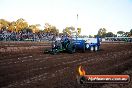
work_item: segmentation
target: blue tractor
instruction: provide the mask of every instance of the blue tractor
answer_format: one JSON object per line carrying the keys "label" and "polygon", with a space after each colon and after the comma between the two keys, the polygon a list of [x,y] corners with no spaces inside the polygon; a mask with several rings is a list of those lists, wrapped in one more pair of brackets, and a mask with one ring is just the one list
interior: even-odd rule
{"label": "blue tractor", "polygon": [[100,46],[100,41],[99,37],[95,38],[81,38],[77,37],[70,39],[67,37],[63,37],[62,39],[54,41],[54,43],[52,40],[52,47],[50,51],[44,51],[46,52],[50,52],[52,54],[56,54],[62,52],[67,52],[71,54],[76,52],[76,50],[82,50],[82,52],[85,52],[85,50],[98,51]]}

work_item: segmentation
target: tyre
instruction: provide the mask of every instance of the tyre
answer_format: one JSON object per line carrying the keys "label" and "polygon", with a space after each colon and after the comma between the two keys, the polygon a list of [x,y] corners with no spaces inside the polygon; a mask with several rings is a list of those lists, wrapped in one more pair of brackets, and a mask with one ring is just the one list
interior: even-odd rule
{"label": "tyre", "polygon": [[88,49],[89,48],[89,44],[86,44],[86,49]]}
{"label": "tyre", "polygon": [[98,51],[98,46],[95,46],[94,49],[96,51]]}
{"label": "tyre", "polygon": [[52,52],[53,55],[56,55],[57,53],[57,49],[53,49]]}
{"label": "tyre", "polygon": [[90,51],[94,51],[94,47],[92,45],[90,48]]}
{"label": "tyre", "polygon": [[71,44],[68,44],[67,51],[71,54],[75,52],[76,50],[75,45],[73,43],[69,43]]}
{"label": "tyre", "polygon": [[86,49],[85,47],[86,45],[84,43],[82,51],[84,53]]}

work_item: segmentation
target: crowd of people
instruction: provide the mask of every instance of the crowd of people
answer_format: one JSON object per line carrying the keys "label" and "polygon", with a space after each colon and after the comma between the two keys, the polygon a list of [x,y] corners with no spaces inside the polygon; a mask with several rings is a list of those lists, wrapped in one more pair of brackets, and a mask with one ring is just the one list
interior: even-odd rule
{"label": "crowd of people", "polygon": [[[62,35],[56,36],[52,34],[48,33],[40,32],[36,33],[23,31],[17,32],[11,31],[13,32],[6,30],[0,30],[0,41],[45,41],[58,40],[63,39],[63,36]],[[132,42],[132,38],[130,37],[107,37],[106,36],[105,41],[121,41]],[[70,38],[69,36],[68,38]]]}
{"label": "crowd of people", "polygon": [[111,41],[109,42],[118,41],[116,42],[120,41],[127,42],[132,42],[132,37],[107,37],[106,36],[105,41]]}
{"label": "crowd of people", "polygon": [[39,32],[41,33],[26,32],[22,31],[18,32],[13,32],[6,30],[0,30],[0,41],[41,41],[52,40],[53,36],[52,34],[43,33]]}

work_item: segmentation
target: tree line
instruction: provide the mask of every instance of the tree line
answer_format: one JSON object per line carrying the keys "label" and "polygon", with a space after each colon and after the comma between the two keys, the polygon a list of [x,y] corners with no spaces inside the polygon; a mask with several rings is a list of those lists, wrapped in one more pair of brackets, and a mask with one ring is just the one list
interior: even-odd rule
{"label": "tree line", "polygon": [[[42,29],[38,28],[42,25],[38,24],[33,24],[31,25],[22,18],[21,18],[15,21],[13,21],[11,22],[4,19],[0,19],[0,30],[4,30],[2,31],[6,30],[12,32],[16,32],[17,33],[21,32],[25,32],[40,33],[38,32],[49,34],[58,35],[59,33],[59,29],[55,28],[57,27],[48,23],[45,23],[44,28]],[[72,31],[75,31],[75,28],[72,26],[70,26],[63,29],[63,34],[70,35],[71,35]],[[78,30],[78,34],[82,33],[81,32],[81,28],[76,29]]]}
{"label": "tree line", "polygon": [[[40,30],[40,28],[38,28],[42,25],[38,24],[34,24],[30,25],[27,21],[22,18],[19,19],[11,22],[4,19],[0,19],[0,30],[7,30],[11,32],[17,32],[15,33],[21,32],[25,32],[40,33],[38,32],[49,34],[57,35],[61,34],[59,31],[59,29],[55,28],[57,27],[48,23],[45,23],[44,28]],[[98,31],[97,35],[91,36],[90,34],[89,37],[94,37],[98,36],[103,38],[106,37],[116,37],[118,35],[128,37],[132,36],[132,29],[130,29],[130,32],[118,31],[117,34],[115,34],[112,32],[106,32],[108,31],[104,28],[100,28]],[[67,27],[65,27],[62,32],[62,34],[68,35],[71,35],[73,31],[74,32],[75,31],[75,27],[71,26]],[[78,36],[81,32],[81,28],[77,28],[77,34]]]}
{"label": "tree line", "polygon": [[96,36],[103,37],[101,38],[108,37],[119,37],[117,36],[124,37],[131,37],[132,35],[132,30],[131,28],[129,32],[119,31],[118,30],[116,34],[115,34],[112,32],[106,32],[108,31],[104,28],[100,28],[98,31],[97,35],[94,36]]}
{"label": "tree line", "polygon": [[43,30],[39,30],[41,29],[39,27],[42,25],[38,24],[33,24],[31,25],[27,23],[29,22],[27,22],[22,18],[19,19],[15,21],[10,22],[4,19],[0,19],[0,30],[6,30],[12,32],[18,32],[16,33],[20,32],[24,32],[22,31],[36,33],[40,32],[51,33],[58,33],[59,31],[56,27],[51,25],[47,23],[46,22]]}

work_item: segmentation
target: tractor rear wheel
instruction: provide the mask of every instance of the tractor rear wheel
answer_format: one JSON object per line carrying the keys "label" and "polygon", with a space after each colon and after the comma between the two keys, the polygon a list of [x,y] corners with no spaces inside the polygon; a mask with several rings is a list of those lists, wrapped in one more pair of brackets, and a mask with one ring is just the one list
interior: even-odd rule
{"label": "tractor rear wheel", "polygon": [[94,51],[94,47],[92,45],[90,48],[90,51]]}
{"label": "tractor rear wheel", "polygon": [[75,45],[72,43],[68,44],[68,45],[67,49],[70,54],[74,53],[76,50]]}
{"label": "tractor rear wheel", "polygon": [[95,46],[94,49],[96,51],[98,51],[98,46]]}
{"label": "tractor rear wheel", "polygon": [[86,49],[85,46],[87,45],[83,44],[83,47],[82,52],[84,53]]}

